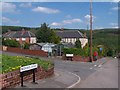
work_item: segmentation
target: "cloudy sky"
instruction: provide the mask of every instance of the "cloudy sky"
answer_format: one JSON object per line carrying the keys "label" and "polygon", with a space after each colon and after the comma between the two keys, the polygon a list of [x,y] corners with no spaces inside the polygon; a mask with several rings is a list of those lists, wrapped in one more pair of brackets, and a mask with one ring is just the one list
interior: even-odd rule
{"label": "cloudy sky", "polygon": [[[69,28],[86,29],[88,25],[89,27],[89,17],[90,19],[89,12],[89,6],[90,6],[89,2],[2,2],[2,8],[0,8],[0,12],[2,12],[2,25],[7,25],[22,26],[33,27],[37,27],[41,25],[42,23],[46,22],[50,27],[55,28]],[[114,2],[93,2],[93,27],[94,29],[105,28],[118,27],[118,12],[119,8],[118,7],[118,3],[115,3],[119,0],[114,0]]]}

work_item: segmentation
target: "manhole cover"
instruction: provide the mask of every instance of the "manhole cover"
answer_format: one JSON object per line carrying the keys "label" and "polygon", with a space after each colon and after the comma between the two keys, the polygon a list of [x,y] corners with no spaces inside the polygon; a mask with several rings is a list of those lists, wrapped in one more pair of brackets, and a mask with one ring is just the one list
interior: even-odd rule
{"label": "manhole cover", "polygon": [[76,72],[80,72],[78,71],[73,71]]}

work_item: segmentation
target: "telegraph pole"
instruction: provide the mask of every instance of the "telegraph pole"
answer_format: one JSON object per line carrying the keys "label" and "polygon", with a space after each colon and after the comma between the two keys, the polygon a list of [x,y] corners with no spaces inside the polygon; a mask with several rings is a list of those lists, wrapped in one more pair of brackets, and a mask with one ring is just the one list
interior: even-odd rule
{"label": "telegraph pole", "polygon": [[92,51],[92,0],[90,0],[90,62],[94,61],[93,60]]}

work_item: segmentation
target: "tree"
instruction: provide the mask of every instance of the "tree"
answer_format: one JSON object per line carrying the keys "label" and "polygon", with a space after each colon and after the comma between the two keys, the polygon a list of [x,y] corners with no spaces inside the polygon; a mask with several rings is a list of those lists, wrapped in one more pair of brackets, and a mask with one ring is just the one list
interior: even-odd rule
{"label": "tree", "polygon": [[51,32],[51,37],[50,38],[52,43],[59,44],[60,42],[60,37],[56,35],[55,31],[53,29]]}
{"label": "tree", "polygon": [[30,44],[26,43],[24,43],[23,48],[25,49],[29,49]]}
{"label": "tree", "polygon": [[49,28],[51,27],[47,27],[49,26],[45,23],[41,24],[41,26],[39,30],[38,30],[36,34],[38,42],[40,43],[41,42],[46,43],[47,42],[52,43],[56,43],[56,44],[60,42],[60,39],[52,29]]}
{"label": "tree", "polygon": [[80,40],[77,40],[75,43],[75,47],[77,48],[81,48],[81,44]]}
{"label": "tree", "polygon": [[3,40],[2,43],[3,45],[13,47],[19,47],[20,45],[18,41],[14,40],[6,39],[7,40]]}

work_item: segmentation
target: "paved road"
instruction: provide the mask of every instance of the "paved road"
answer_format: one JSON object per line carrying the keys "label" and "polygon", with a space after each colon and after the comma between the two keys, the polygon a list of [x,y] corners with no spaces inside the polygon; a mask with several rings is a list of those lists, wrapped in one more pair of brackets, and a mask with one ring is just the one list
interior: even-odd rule
{"label": "paved road", "polygon": [[85,79],[87,80],[83,80],[85,81],[79,83],[76,87],[77,88],[118,88],[118,60],[116,59],[111,58],[107,63],[106,63],[99,69],[94,73],[90,75],[90,76]]}
{"label": "paved road", "polygon": [[[42,59],[46,60],[50,60],[55,63],[55,69],[62,70],[62,72],[67,72],[65,71],[71,72],[79,76],[80,76],[81,80],[81,82],[77,85],[76,86],[77,88],[81,87],[85,87],[87,82],[89,82],[90,84],[91,79],[89,78],[93,77],[93,81],[94,80],[98,81],[97,83],[99,84],[99,81],[98,80],[101,80],[100,83],[101,81],[102,83],[101,77],[102,78],[107,81],[108,79],[108,82],[111,80],[113,80],[113,81],[115,84],[112,84],[114,85],[109,87],[118,87],[115,85],[118,83],[114,77],[118,77],[113,75],[116,74],[114,75],[118,75],[117,72],[116,67],[113,66],[117,64],[111,64],[113,63],[114,63],[114,62],[113,58],[103,58],[96,62],[90,63],[79,62],[71,61],[73,62],[69,61],[64,61],[60,59],[53,58],[49,58],[39,57]],[[19,54],[2,52],[10,55],[14,55],[17,56],[15,55],[27,56],[25,55]],[[106,66],[107,62],[109,62],[110,61],[111,63],[110,65]],[[107,87],[111,84],[109,83],[108,84],[106,84],[106,88]],[[108,76],[109,77],[109,79],[104,77],[104,76]],[[110,71],[112,70],[112,72],[109,76]],[[108,69],[110,70],[108,71],[109,73],[104,73],[107,72]],[[105,86],[101,86],[101,88],[104,88]],[[98,74],[99,75],[98,79],[97,78]],[[87,87],[93,87],[91,86],[87,85],[89,86]],[[95,80],[94,78],[95,76],[96,78]],[[60,84],[58,83],[56,82],[56,84]],[[111,78],[110,80],[110,76],[112,78],[112,79]],[[82,84],[80,83],[85,82]],[[111,70],[109,68],[111,67]],[[51,83],[51,81],[48,82]],[[94,86],[97,87],[97,86],[98,85]],[[105,84],[106,83],[107,83],[106,81]],[[115,74],[112,74],[113,73]],[[64,88],[64,85],[63,86]],[[83,86],[80,86],[81,85]]]}

